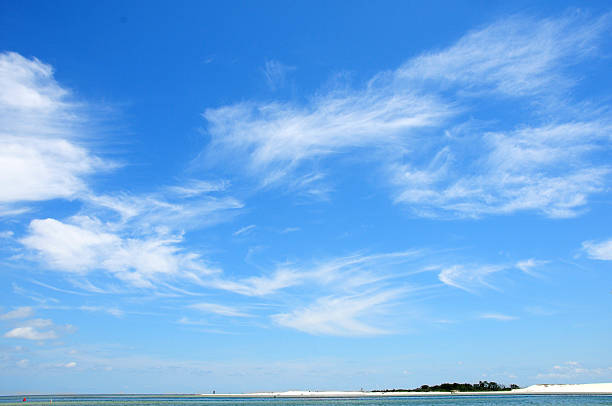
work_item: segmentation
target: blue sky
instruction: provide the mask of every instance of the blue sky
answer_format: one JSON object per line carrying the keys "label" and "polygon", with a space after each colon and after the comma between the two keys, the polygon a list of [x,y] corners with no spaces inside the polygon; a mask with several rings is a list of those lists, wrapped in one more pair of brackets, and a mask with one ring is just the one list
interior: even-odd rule
{"label": "blue sky", "polygon": [[509,384],[608,382],[612,380],[611,329],[612,252],[610,74],[612,11],[607,3],[531,2],[262,2],[258,3],[64,2],[3,1],[0,12],[0,392],[188,392],[411,387],[448,381],[493,380]]}

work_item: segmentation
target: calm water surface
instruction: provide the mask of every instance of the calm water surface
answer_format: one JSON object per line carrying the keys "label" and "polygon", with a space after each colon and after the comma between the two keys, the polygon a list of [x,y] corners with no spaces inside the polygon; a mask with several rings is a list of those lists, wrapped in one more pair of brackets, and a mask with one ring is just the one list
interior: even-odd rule
{"label": "calm water surface", "polygon": [[93,406],[191,406],[199,405],[206,406],[402,406],[449,405],[470,406],[475,405],[479,406],[496,405],[504,406],[527,405],[541,406],[556,405],[567,406],[590,405],[612,405],[612,396],[573,396],[550,395],[528,396],[503,395],[499,396],[484,396],[454,397],[450,396],[438,397],[411,397],[376,399],[259,399],[217,398],[213,399],[185,396],[53,396],[27,396],[27,402],[22,402],[23,396],[0,396],[0,406],[35,404],[39,405],[72,406],[80,405]]}

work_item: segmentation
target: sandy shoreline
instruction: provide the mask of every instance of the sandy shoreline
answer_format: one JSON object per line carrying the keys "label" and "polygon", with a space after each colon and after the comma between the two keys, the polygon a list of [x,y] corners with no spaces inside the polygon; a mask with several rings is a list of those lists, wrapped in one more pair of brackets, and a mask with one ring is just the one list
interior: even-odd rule
{"label": "sandy shoreline", "polygon": [[612,395],[612,383],[599,383],[595,384],[551,384],[533,385],[526,388],[517,389],[510,391],[480,392],[379,392],[357,391],[296,391],[274,392],[260,392],[236,394],[203,394],[200,396],[209,397],[226,397],[279,398],[346,398],[369,397],[437,396],[444,396],[448,395],[463,396],[486,395],[568,395],[572,394],[581,395]]}

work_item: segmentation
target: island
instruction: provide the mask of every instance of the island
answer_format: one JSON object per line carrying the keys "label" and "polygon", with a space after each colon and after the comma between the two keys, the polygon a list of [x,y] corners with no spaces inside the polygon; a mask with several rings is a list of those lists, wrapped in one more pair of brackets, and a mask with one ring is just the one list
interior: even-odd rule
{"label": "island", "polygon": [[421,387],[412,389],[396,389],[374,390],[371,392],[482,392],[505,391],[509,391],[515,389],[520,389],[519,385],[513,384],[506,386],[495,382],[481,381],[477,384],[463,383],[445,383],[431,386],[427,385],[422,385]]}
{"label": "island", "polygon": [[[422,396],[439,396],[448,395],[459,396],[482,395],[489,394],[494,395],[542,395],[567,394],[612,395],[612,383],[593,383],[591,384],[538,384],[523,388],[507,388],[503,390],[484,390],[458,391],[442,389],[442,385],[427,386],[427,390],[422,390],[423,386],[412,390],[406,390],[396,389],[384,391],[314,391],[296,390],[280,392],[261,392],[236,394],[230,393],[201,394],[202,397],[277,398],[344,398]],[[438,388],[432,390],[428,388]]]}

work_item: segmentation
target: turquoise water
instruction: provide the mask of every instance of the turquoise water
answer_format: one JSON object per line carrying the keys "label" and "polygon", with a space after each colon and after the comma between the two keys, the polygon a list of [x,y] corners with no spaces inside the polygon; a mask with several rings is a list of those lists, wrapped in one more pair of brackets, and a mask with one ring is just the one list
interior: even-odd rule
{"label": "turquoise water", "polygon": [[481,406],[496,405],[505,406],[528,405],[541,406],[556,405],[567,406],[590,405],[612,405],[612,396],[579,395],[545,395],[529,396],[507,395],[486,396],[468,396],[418,397],[351,399],[282,399],[262,398],[258,399],[230,398],[205,398],[189,396],[54,396],[52,404],[50,396],[27,396],[27,402],[22,402],[23,396],[8,396],[0,397],[0,405],[5,406],[18,404],[23,406],[29,404],[63,406],[74,406],[78,405],[95,406],[189,406],[201,405],[206,406],[399,406],[452,405],[469,406],[476,405]]}

